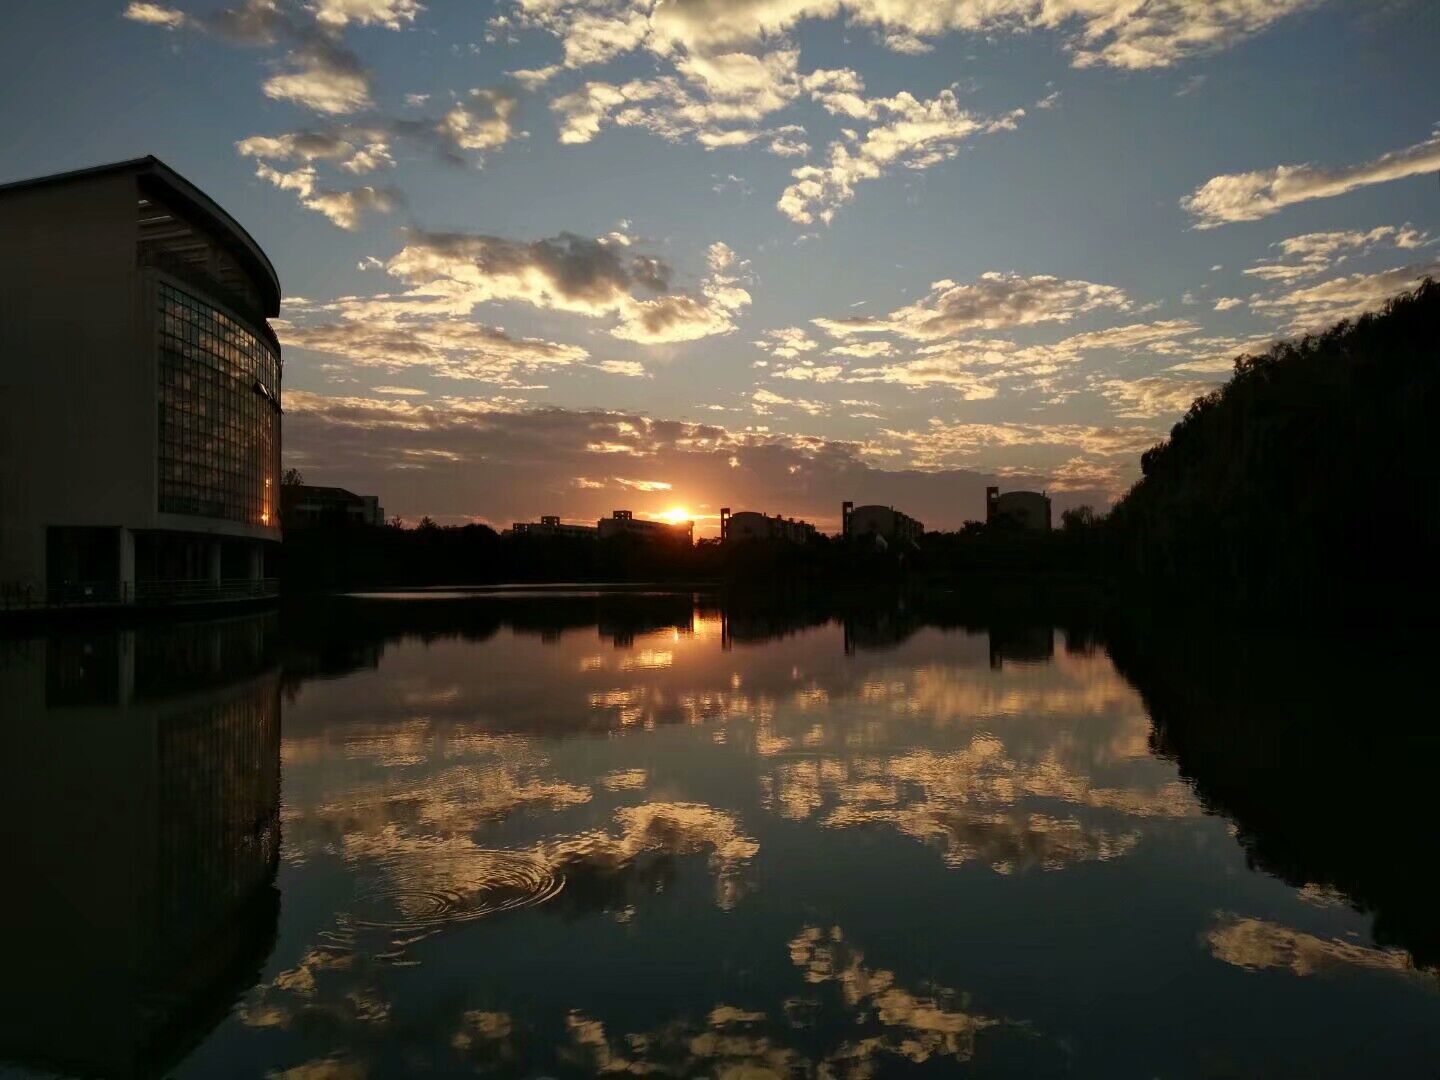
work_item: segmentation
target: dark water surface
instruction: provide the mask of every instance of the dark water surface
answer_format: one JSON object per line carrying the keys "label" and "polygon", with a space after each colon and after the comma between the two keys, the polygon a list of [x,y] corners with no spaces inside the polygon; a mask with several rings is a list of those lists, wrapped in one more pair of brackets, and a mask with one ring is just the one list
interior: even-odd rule
{"label": "dark water surface", "polygon": [[1016,1076],[1436,1075],[1440,1065],[1440,916],[1435,910],[1433,652],[1406,659],[1371,642],[1237,643],[1227,635],[1100,634],[1054,619],[963,616],[913,604],[843,613],[730,605],[692,595],[690,594],[353,597],[223,620],[0,640],[0,817],[6,836],[0,915],[7,932],[0,1057],[27,1072],[310,1078],[480,1073],[858,1077],[918,1072]]}

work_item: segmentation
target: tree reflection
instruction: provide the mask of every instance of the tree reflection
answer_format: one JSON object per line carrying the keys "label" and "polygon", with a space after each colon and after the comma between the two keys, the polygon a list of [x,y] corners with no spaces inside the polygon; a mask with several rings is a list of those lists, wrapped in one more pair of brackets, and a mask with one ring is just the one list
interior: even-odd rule
{"label": "tree reflection", "polygon": [[1232,818],[1250,864],[1299,888],[1338,891],[1358,910],[1372,914],[1375,941],[1408,950],[1419,965],[1440,966],[1440,928],[1429,852],[1433,850],[1433,777],[1438,743],[1423,719],[1429,689],[1421,681],[1431,662],[1422,637],[1384,636],[1367,640],[1263,635],[1238,636],[1222,628],[1161,632],[1152,627],[1143,632],[1120,630],[1109,645],[1120,670],[1137,685],[1153,718],[1153,749],[1174,760],[1209,808]]}

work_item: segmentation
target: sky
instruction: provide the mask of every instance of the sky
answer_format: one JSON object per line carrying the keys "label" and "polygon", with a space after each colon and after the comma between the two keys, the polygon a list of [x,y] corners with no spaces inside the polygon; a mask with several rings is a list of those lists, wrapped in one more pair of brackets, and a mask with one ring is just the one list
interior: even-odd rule
{"label": "sky", "polygon": [[715,534],[721,506],[797,516],[837,530],[842,499],[893,505],[940,529],[983,517],[985,486],[1044,488],[1058,506],[1107,506],[1137,479],[1139,457],[1248,350],[1364,312],[1440,267],[1440,3],[1415,0],[243,0],[8,0],[0,43],[1,180],[154,154],[216,198],[266,249],[281,276],[285,460],[308,480],[379,495],[389,515],[504,526],[550,513],[578,522],[622,510],[695,519],[699,535]]}

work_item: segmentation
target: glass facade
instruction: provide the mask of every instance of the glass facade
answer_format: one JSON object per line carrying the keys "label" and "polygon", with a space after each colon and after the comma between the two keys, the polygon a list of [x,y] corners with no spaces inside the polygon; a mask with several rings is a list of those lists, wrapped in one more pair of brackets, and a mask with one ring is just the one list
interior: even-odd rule
{"label": "glass facade", "polygon": [[157,327],[159,366],[159,511],[203,516],[262,526],[278,525],[280,434],[280,359],[266,342],[236,320],[202,300],[162,281],[157,284]]}

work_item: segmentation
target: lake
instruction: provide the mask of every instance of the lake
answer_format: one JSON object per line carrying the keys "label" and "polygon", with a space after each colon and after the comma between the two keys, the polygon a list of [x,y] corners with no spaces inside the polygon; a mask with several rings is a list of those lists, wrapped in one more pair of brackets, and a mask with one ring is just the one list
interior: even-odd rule
{"label": "lake", "polygon": [[1158,1076],[1435,1075],[1440,1056],[1440,936],[1434,889],[1432,654],[1422,639],[1240,637],[1228,631],[1102,630],[1085,618],[915,599],[800,605],[727,601],[685,591],[592,592],[580,588],[499,595],[458,591],[331,598],[226,618],[0,638],[0,803],[8,866],[0,914],[9,929],[0,1055],[17,1073],[332,1078],[478,1073],[523,1076],[614,1074],[865,1077],[907,1074]]}

